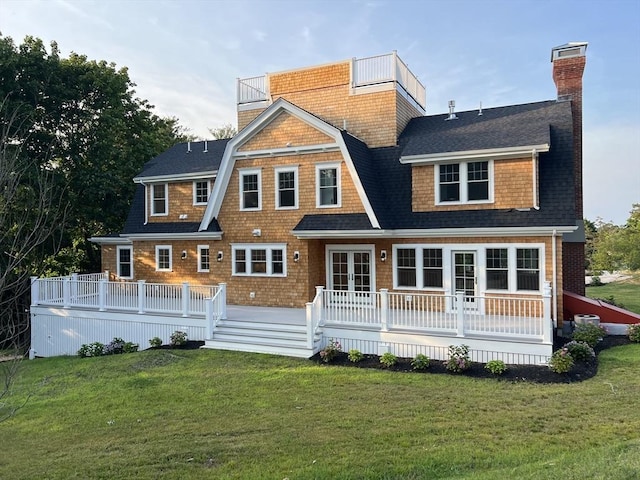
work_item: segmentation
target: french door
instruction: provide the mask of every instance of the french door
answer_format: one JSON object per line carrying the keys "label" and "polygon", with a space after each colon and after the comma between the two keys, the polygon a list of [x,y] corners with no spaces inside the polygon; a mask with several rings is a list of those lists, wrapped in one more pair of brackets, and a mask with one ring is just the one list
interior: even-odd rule
{"label": "french door", "polygon": [[463,308],[466,310],[478,310],[476,295],[477,297],[477,279],[476,256],[475,251],[453,251],[453,279],[454,293],[462,292],[464,295],[464,304]]}
{"label": "french door", "polygon": [[[366,249],[345,249],[337,248],[328,248],[328,255],[327,284],[329,290],[338,291],[333,295],[335,301],[346,301],[353,302],[370,301],[370,292],[374,291],[374,275],[372,269],[372,265],[373,251]],[[351,292],[348,294],[341,294],[337,292]]]}

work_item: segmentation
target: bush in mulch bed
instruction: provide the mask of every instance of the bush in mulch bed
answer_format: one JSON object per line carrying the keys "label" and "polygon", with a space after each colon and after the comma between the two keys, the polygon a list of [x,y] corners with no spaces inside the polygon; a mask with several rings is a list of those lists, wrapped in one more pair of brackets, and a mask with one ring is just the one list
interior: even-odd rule
{"label": "bush in mulch bed", "polygon": [[[446,369],[444,361],[436,360],[431,360],[429,367],[421,370],[416,370],[411,366],[412,358],[398,358],[396,363],[389,367],[382,364],[378,355],[364,355],[363,359],[357,362],[350,361],[346,352],[340,352],[328,363],[323,362],[319,354],[314,355],[311,360],[323,365],[374,369],[421,374],[437,374],[460,375],[475,378],[492,378],[514,382],[532,382],[544,384],[563,383],[571,383],[583,381],[596,375],[598,366],[597,357],[589,361],[577,361],[571,370],[567,373],[554,373],[547,365],[508,365],[506,371],[498,376],[486,370],[484,364],[472,362],[471,367],[460,373],[452,373]],[[596,354],[605,349],[612,347],[631,343],[628,337],[620,336],[607,336],[595,346]],[[554,351],[563,346],[570,339],[558,338],[554,346]]]}
{"label": "bush in mulch bed", "polygon": [[159,346],[148,348],[151,350],[156,349],[187,350],[191,350],[198,349],[206,343],[203,341],[187,340],[184,344],[180,345],[176,345],[166,344]]}

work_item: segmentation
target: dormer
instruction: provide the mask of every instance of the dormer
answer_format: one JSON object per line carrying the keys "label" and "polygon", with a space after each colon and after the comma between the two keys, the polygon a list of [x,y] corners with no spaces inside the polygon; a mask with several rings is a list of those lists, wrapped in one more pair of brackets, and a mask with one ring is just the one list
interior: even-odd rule
{"label": "dormer", "polygon": [[238,129],[241,130],[277,99],[283,98],[335,127],[345,130],[362,140],[370,147],[393,146],[410,119],[424,115],[426,106],[426,89],[394,51],[389,54],[359,59],[354,58],[345,61],[275,73],[268,73],[263,76],[238,79],[237,88]]}

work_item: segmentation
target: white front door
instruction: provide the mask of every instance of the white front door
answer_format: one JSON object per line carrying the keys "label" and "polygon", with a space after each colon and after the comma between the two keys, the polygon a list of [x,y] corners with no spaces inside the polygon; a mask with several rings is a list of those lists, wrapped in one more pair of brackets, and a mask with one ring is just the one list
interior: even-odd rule
{"label": "white front door", "polygon": [[477,310],[478,308],[476,296],[477,276],[476,259],[476,255],[475,251],[453,251],[453,285],[455,294],[462,292],[465,297],[464,310]]}

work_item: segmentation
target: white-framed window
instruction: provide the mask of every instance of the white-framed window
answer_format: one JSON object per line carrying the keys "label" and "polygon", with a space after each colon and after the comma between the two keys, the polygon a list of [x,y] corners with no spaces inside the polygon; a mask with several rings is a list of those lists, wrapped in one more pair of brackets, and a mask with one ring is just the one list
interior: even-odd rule
{"label": "white-framed window", "polygon": [[232,244],[233,265],[232,274],[235,276],[265,276],[286,277],[286,244]]}
{"label": "white-framed window", "polygon": [[539,249],[535,248],[518,248],[516,251],[516,278],[517,290],[538,291],[540,290],[540,274]]}
{"label": "white-framed window", "polygon": [[172,271],[172,245],[155,245],[156,271]]}
{"label": "white-framed window", "polygon": [[209,180],[197,180],[193,182],[193,205],[206,205],[210,194],[210,187],[211,185]]}
{"label": "white-framed window", "polygon": [[412,246],[398,245],[394,247],[394,288],[423,289],[432,288],[439,289],[443,287],[443,254],[441,248],[428,248]]}
{"label": "white-framed window", "polygon": [[252,210],[254,211],[261,210],[261,169],[241,169],[239,173],[240,210]]}
{"label": "white-framed window", "polygon": [[279,167],[275,168],[275,201],[276,209],[298,209],[298,166],[289,166],[287,167]]}
{"label": "white-framed window", "polygon": [[334,163],[316,164],[316,206],[319,208],[341,207],[341,170],[339,161]]}
{"label": "white-framed window", "polygon": [[127,279],[133,278],[133,246],[117,246],[117,274],[119,278]]}
{"label": "white-framed window", "polygon": [[165,183],[161,184],[151,184],[151,195],[152,199],[151,204],[151,216],[160,216],[168,214],[168,185]]}
{"label": "white-framed window", "polygon": [[486,269],[486,285],[488,290],[509,290],[509,269],[508,248],[487,248],[485,253]]}
{"label": "white-framed window", "polygon": [[197,272],[210,272],[210,250],[209,245],[197,245],[198,259],[198,265]]}
{"label": "white-framed window", "polygon": [[481,161],[440,164],[436,166],[435,175],[436,204],[489,203],[493,201],[493,161]]}

